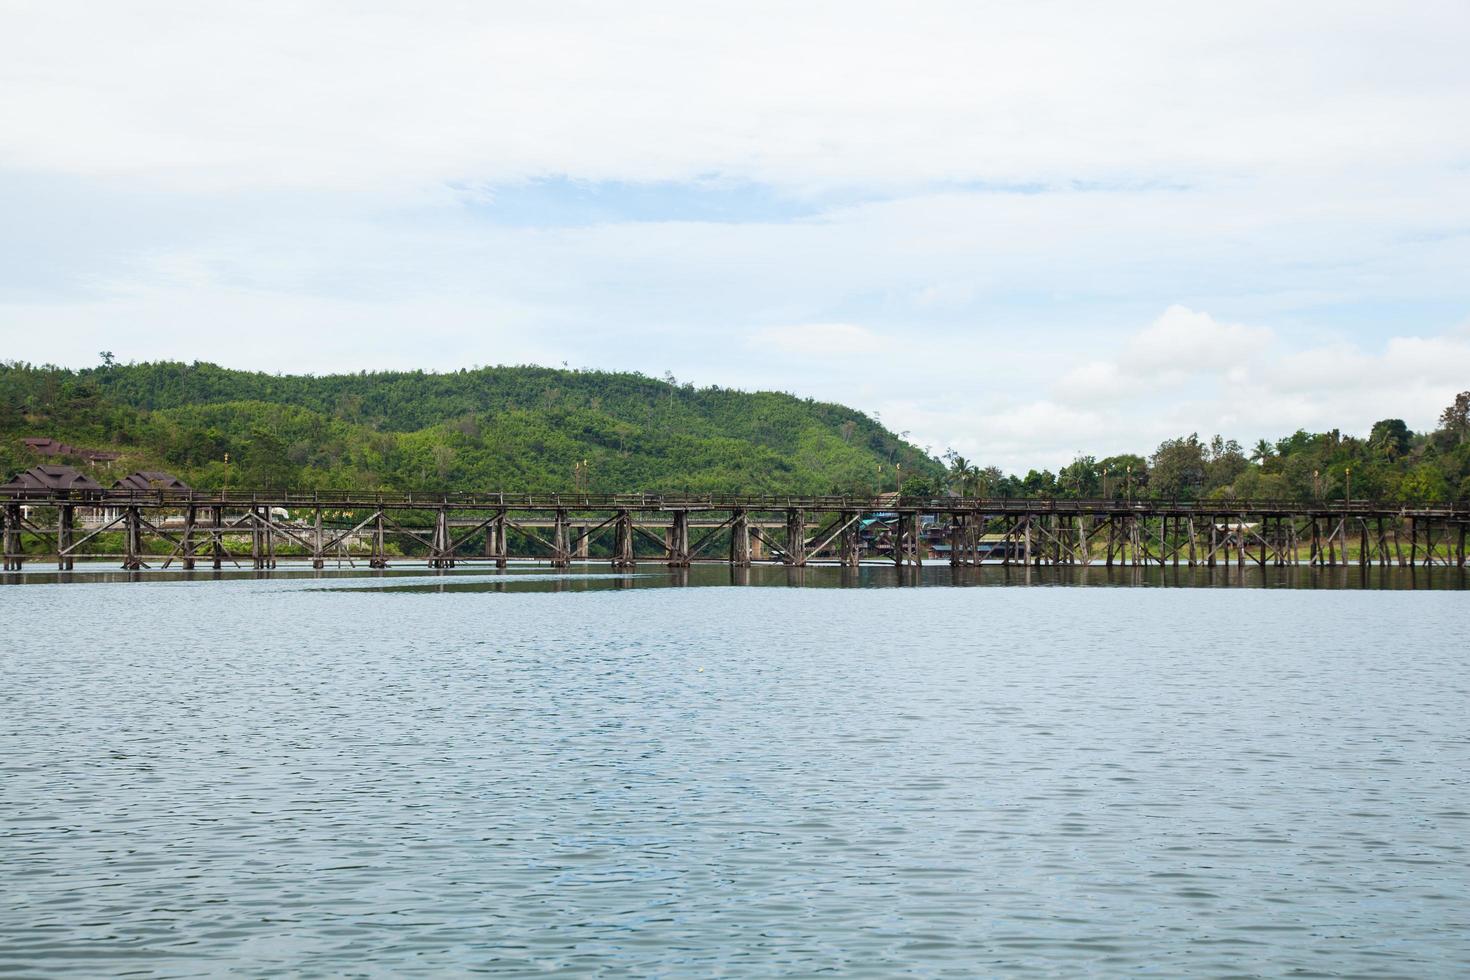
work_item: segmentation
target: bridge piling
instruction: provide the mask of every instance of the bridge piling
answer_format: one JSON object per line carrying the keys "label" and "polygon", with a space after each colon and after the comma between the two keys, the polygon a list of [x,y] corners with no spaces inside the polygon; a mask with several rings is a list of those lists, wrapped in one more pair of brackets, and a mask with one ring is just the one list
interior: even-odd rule
{"label": "bridge piling", "polygon": [[737,568],[749,568],[752,560],[750,531],[747,512],[743,509],[737,509],[733,513],[731,523],[730,563]]}
{"label": "bridge piling", "polygon": [[667,563],[670,568],[686,567],[690,564],[689,549],[689,512],[685,510],[675,510],[672,514],[672,522],[668,530]]}
{"label": "bridge piling", "polygon": [[143,550],[141,528],[141,515],[137,507],[129,507],[125,509],[124,530],[124,555],[123,569],[131,571],[139,570],[145,565],[142,558]]}
{"label": "bridge piling", "polygon": [[20,506],[16,504],[6,504],[3,513],[4,518],[3,549],[4,554],[3,563],[5,571],[21,571],[23,562],[21,541],[22,519]]}
{"label": "bridge piling", "polygon": [[630,569],[635,567],[634,525],[631,513],[626,509],[619,509],[614,525],[614,546],[612,558],[612,567],[620,569]]}

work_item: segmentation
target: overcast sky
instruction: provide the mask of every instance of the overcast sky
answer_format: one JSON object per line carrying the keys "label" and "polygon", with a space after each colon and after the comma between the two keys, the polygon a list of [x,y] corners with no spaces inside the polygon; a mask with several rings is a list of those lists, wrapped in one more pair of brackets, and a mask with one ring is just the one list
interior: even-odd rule
{"label": "overcast sky", "polygon": [[0,358],[88,366],[107,348],[124,360],[180,359],[283,372],[530,363],[636,370],[706,384],[786,390],[861,407],[921,444],[1010,468],[1060,465],[1077,453],[1148,449],[1172,434],[1278,437],[1299,427],[1359,430],[1388,415],[1425,430],[1470,376],[1470,2],[997,3],[593,3],[387,2],[115,3],[0,0]]}

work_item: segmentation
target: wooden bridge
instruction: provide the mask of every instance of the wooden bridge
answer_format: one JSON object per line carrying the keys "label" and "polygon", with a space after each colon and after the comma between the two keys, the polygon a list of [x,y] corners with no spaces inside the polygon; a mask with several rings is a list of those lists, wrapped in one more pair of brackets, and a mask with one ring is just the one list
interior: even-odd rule
{"label": "wooden bridge", "polygon": [[1167,501],[661,494],[563,494],[121,490],[86,491],[0,491],[4,569],[19,571],[27,560],[53,561],[67,570],[78,560],[119,560],[124,568],[209,566],[269,569],[286,558],[386,568],[391,561],[424,561],[438,569],[473,562],[541,561],[562,568],[575,561],[606,561],[621,569],[653,561],[675,567],[712,560],[745,567],[755,562],[856,564],[874,559],[904,567],[938,556],[957,566],[986,563],[1042,565],[1291,564],[1465,565],[1470,503],[1406,505],[1367,501],[1305,502],[1278,500]]}

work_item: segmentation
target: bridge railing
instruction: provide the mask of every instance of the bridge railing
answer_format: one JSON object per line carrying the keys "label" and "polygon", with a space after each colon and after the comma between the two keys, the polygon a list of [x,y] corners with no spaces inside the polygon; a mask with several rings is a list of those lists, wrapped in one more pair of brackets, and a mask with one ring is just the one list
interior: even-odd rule
{"label": "bridge railing", "polygon": [[368,507],[540,510],[779,510],[953,513],[1007,514],[1022,513],[1127,513],[1213,515],[1320,513],[1355,515],[1410,515],[1444,517],[1470,517],[1470,501],[1410,503],[1369,500],[1306,501],[1289,499],[1224,499],[1216,500],[1099,498],[1005,498],[814,495],[699,494],[669,492],[599,493],[407,492],[330,490],[247,489],[214,491],[149,489],[57,490],[0,488],[0,502],[46,506],[68,504],[92,507],[168,507],[205,506],[363,509]]}

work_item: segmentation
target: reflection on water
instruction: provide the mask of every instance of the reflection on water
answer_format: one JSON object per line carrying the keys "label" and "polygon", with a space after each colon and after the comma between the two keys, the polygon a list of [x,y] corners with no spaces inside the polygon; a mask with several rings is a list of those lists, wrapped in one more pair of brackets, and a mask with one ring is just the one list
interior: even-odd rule
{"label": "reflection on water", "polygon": [[214,580],[315,581],[352,589],[525,592],[700,586],[783,586],[829,588],[1055,586],[1197,588],[1403,589],[1470,589],[1470,568],[1338,565],[1333,567],[1295,566],[1113,566],[1003,566],[955,567],[935,562],[918,569],[869,564],[854,569],[820,564],[797,569],[771,564],[738,569],[718,562],[673,569],[649,560],[633,570],[611,570],[601,564],[575,564],[565,570],[529,563],[498,569],[485,565],[464,565],[451,570],[432,569],[421,563],[403,563],[385,570],[346,567],[315,570],[304,564],[257,572],[243,569],[122,571],[105,564],[79,565],[75,571],[58,573],[53,565],[31,564],[24,572],[0,574],[0,585],[119,582],[202,582]]}
{"label": "reflection on water", "polygon": [[[21,575],[28,585],[0,590],[0,969],[24,976],[372,975],[807,976],[1152,975],[1457,976],[1470,961],[1469,650],[1463,578],[1454,570],[1267,569],[968,570],[698,568],[678,573],[647,564],[632,575],[526,567],[443,572],[142,575]],[[1029,584],[1088,588],[967,588]]]}

